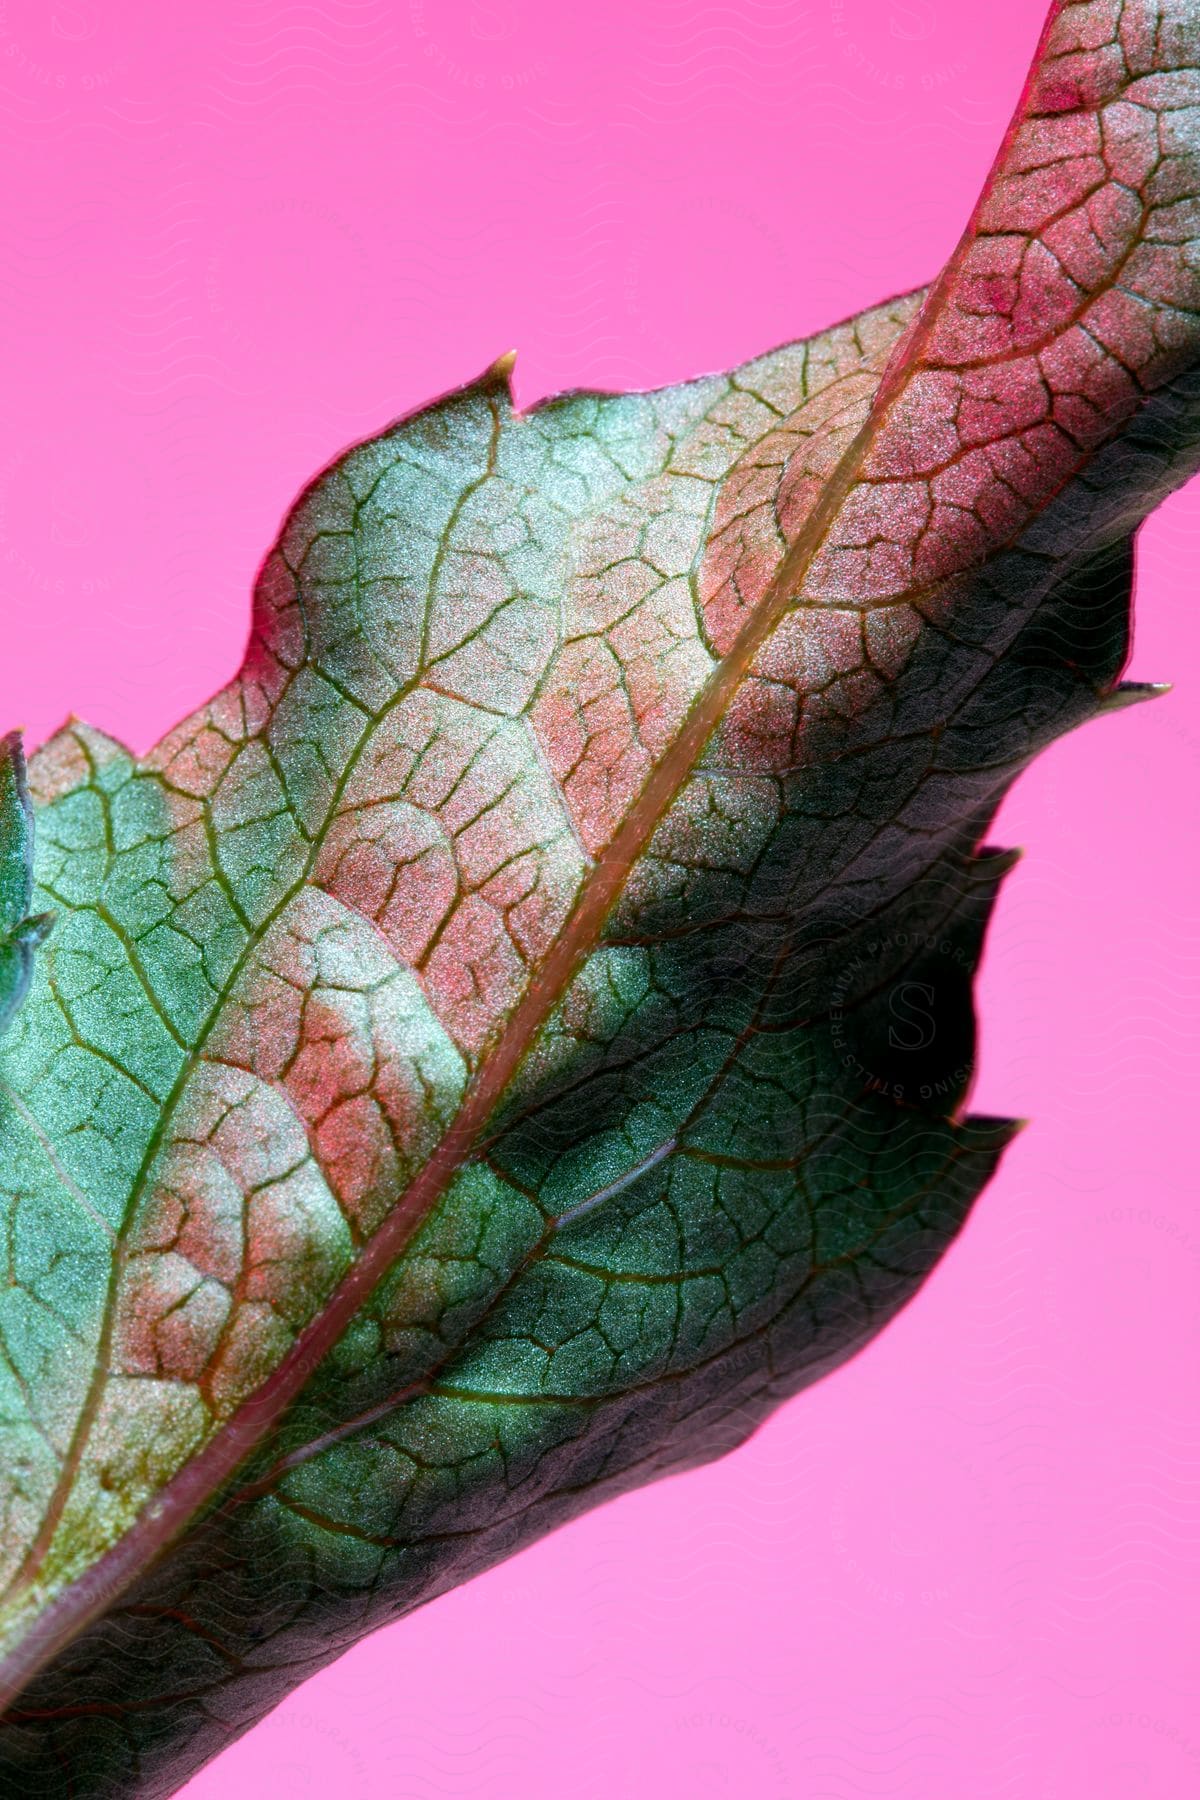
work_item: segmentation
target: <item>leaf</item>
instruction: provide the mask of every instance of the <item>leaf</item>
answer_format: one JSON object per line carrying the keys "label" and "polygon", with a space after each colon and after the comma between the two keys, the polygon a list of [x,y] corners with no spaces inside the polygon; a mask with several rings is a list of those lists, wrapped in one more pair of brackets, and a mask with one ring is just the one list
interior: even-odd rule
{"label": "leaf", "polygon": [[48,915],[29,917],[32,889],[33,816],[28,791],[25,762],[19,738],[12,734],[0,739],[0,1032],[4,1031],[25,998],[32,975],[34,951],[47,934],[53,919]]}
{"label": "leaf", "polygon": [[238,679],[140,763],[100,734],[72,723],[33,759],[38,895],[59,917],[0,1055],[10,1287],[3,1291],[5,1770],[27,1791],[164,1794],[346,1645],[610,1494],[731,1448],[778,1402],[854,1353],[904,1303],[955,1236],[1013,1127],[960,1114],[974,1057],[972,972],[1009,855],[978,846],[1007,785],[1044,742],[1148,691],[1116,685],[1128,648],[1133,529],[1195,467],[1200,429],[1200,8],[1190,0],[1055,5],[1027,92],[971,226],[935,286],[723,375],[642,396],[575,393],[514,413],[508,364],[342,456],[303,494],[259,577],[250,650]]}

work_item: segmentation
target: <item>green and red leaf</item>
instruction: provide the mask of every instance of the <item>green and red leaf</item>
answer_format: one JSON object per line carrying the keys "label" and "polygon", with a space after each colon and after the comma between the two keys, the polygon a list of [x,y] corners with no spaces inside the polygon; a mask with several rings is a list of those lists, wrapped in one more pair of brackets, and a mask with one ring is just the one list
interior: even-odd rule
{"label": "green and red leaf", "polygon": [[572,394],[515,412],[509,362],[341,457],[300,497],[258,579],[251,644],[238,679],[144,759],[73,723],[32,759],[37,902],[57,917],[29,919],[30,818],[16,743],[0,752],[0,1181],[11,1272],[0,1299],[6,1770],[75,1794],[165,1793],[345,1645],[603,1497],[729,1448],[777,1402],[853,1354],[910,1296],[959,1229],[1013,1128],[960,1113],[974,1058],[971,976],[1008,857],[979,846],[1007,785],[1061,731],[1144,692],[1117,685],[1128,646],[1133,530],[1196,465],[1200,423],[1200,12],[1195,0],[1067,0],[1053,7],[1027,91],[971,225],[935,286],[725,374],[642,395]]}

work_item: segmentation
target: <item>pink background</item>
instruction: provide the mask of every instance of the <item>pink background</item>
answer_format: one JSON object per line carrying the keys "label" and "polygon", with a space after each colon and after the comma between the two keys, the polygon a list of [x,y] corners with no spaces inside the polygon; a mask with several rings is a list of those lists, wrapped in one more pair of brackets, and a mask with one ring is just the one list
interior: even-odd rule
{"label": "pink background", "polygon": [[[179,8],[138,0],[9,0],[0,6],[0,142],[7,171],[0,284],[6,421],[0,449],[1,726],[22,722],[36,742],[70,709],[142,747],[223,681],[238,662],[253,571],[293,493],[337,449],[518,345],[522,400],[566,384],[649,385],[731,363],[929,277],[953,244],[1010,110],[1043,13],[1042,0],[603,0],[236,0]],[[746,1792],[761,1800],[1102,1800],[1185,1795],[1200,1776],[1196,1619],[1200,1597],[1199,1229],[1193,1204],[1200,947],[1193,888],[1200,758],[1200,491],[1171,501],[1143,537],[1135,676],[1178,682],[1171,698],[1092,726],[1046,754],[1006,807],[997,839],[1029,853],[1005,891],[983,978],[982,1108],[1034,1115],[960,1241],[914,1305],[853,1365],[779,1414],[732,1459],[610,1506],[357,1649],[293,1697],[189,1788],[190,1800],[246,1795],[712,1800]]]}

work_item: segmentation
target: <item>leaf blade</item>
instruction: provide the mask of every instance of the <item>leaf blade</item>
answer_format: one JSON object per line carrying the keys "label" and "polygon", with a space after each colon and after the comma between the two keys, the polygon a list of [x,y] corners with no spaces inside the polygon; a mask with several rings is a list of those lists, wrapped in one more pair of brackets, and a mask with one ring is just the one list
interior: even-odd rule
{"label": "leaf blade", "polygon": [[[259,1361],[243,1352],[231,1410],[217,1425],[179,1420],[173,1454],[187,1467],[164,1488],[162,1464],[125,1483],[120,1503],[102,1500],[108,1346],[120,1343],[115,1306],[107,1308],[88,1396],[71,1432],[66,1479],[58,1483],[26,1570],[35,1576],[63,1527],[67,1559],[54,1575],[63,1582],[96,1556],[102,1537],[120,1544],[97,1564],[97,1605],[232,1472],[268,1425],[279,1419],[436,1204],[486,1128],[509,1155],[498,1177],[515,1208],[524,1188],[537,1193],[555,1174],[494,1110],[510,1090],[547,1131],[563,1057],[589,1055],[587,1032],[571,1021],[612,1004],[596,1040],[640,1045],[638,1009],[621,1012],[639,942],[672,928],[692,935],[718,918],[731,893],[748,948],[720,951],[746,986],[779,1005],[779,957],[794,988],[830,1011],[830,943],[844,951],[869,915],[931,878],[963,882],[970,852],[1013,764],[993,749],[991,767],[975,768],[961,746],[940,766],[927,743],[935,726],[969,737],[970,704],[986,690],[999,653],[1019,638],[1035,600],[1051,601],[1064,563],[1069,579],[1119,540],[1165,480],[1178,475],[1194,451],[1187,382],[1174,379],[1195,354],[1191,324],[1163,344],[1152,333],[1119,364],[1098,336],[1083,369],[1067,360],[1054,403],[1072,402],[1048,427],[1025,383],[997,397],[978,372],[1029,353],[1033,313],[1050,315],[1059,349],[1081,321],[1059,278],[1034,280],[1032,302],[1010,264],[993,260],[1018,235],[1025,244],[1034,223],[1044,227],[1034,246],[1096,198],[1045,120],[1098,118],[1126,104],[1127,82],[1092,46],[1080,67],[1077,36],[1098,12],[1059,6],[1048,25],[1045,68],[1032,89],[1025,137],[1019,119],[978,219],[915,322],[905,305],[882,312],[893,334],[858,343],[828,388],[804,386],[786,424],[770,421],[744,455],[724,465],[712,514],[692,504],[694,472],[730,425],[721,409],[771,411],[744,372],[738,383],[713,379],[711,403],[687,455],[676,465],[680,427],[658,472],[638,432],[622,426],[622,404],[585,395],[527,419],[525,433],[504,412],[502,384],[493,377],[411,423],[397,470],[377,443],[351,453],[301,503],[260,583],[258,634],[237,692],[220,697],[201,722],[180,729],[143,772],[97,775],[120,765],[120,755],[92,756],[86,784],[122,856],[161,842],[147,833],[147,813],[165,815],[155,826],[201,869],[202,886],[185,890],[183,903],[213,922],[219,999],[206,1013],[202,982],[187,976],[213,945],[190,940],[187,965],[154,941],[160,926],[170,944],[189,936],[156,920],[141,937],[110,907],[81,950],[64,939],[60,960],[73,991],[60,1011],[91,1055],[117,1065],[123,1109],[149,1121],[138,1163],[119,1210],[144,1232],[144,1192],[161,1181],[164,1155],[206,1148],[209,1141],[153,1122],[165,1093],[197,1098],[195,1036],[253,1085],[218,1095],[227,1117],[278,1101],[288,1078],[301,1071],[285,1110],[253,1124],[245,1143],[272,1140],[283,1160],[264,1171],[276,1188],[304,1167],[323,1187],[309,1204],[324,1211],[294,1260],[287,1291],[267,1290],[284,1328]],[[427,1040],[448,1070],[455,1055],[470,1073],[467,1096],[433,1152],[381,1223],[371,1213],[371,1182],[349,1155],[342,1185],[354,1192],[368,1236],[356,1243],[348,1222],[355,1210],[326,1177],[343,1177],[329,1148],[314,1157],[310,1135],[329,1119],[328,1094],[306,1114],[305,1035],[293,1022],[267,1032],[261,1044],[224,1011],[242,978],[296,988],[294,969],[281,966],[275,926],[283,931],[297,902],[312,905],[309,879],[322,869],[326,899],[344,906],[338,879],[351,856],[354,916],[373,919],[393,948],[400,951],[414,910],[370,888],[375,852],[420,870],[425,893],[436,879],[437,833],[427,843],[412,840],[409,814],[388,813],[379,836],[364,831],[364,815],[407,806],[453,837],[470,906],[446,910],[417,964]],[[554,668],[562,690],[582,690],[600,723],[583,732],[587,754],[572,762],[569,717],[552,704],[536,747],[504,723],[469,732],[460,708],[489,719],[518,717],[544,690],[530,684],[549,639],[539,635],[561,566],[546,556],[547,521],[529,502],[524,538],[504,541],[506,519],[493,483],[527,483],[530,437],[556,419],[564,425],[547,478],[561,499],[591,454],[621,472],[611,491],[591,468],[602,526],[601,561],[585,537],[573,569],[575,614],[544,665],[553,701]],[[606,1205],[675,1158],[676,1134],[642,1139],[642,1117],[617,1133],[628,1141],[591,1146],[592,1187]],[[130,993],[142,990],[136,1058],[106,1050],[105,1023],[84,980],[70,977],[69,956],[96,963],[110,957]],[[1141,460],[1127,458],[1123,512],[1092,510],[1081,470],[1124,419],[1139,413],[1152,441]],[[384,788],[354,788],[370,766],[375,706],[395,725],[413,669],[428,673],[399,774],[384,767]],[[1194,8],[1128,7],[1122,15],[1123,54],[1145,58],[1137,23],[1167,20],[1154,46],[1189,70],[1197,52]],[[192,1307],[187,1332],[201,1340],[207,1370],[214,1328],[202,1309],[221,1302],[201,1282],[151,1308],[153,1356],[201,1353],[164,1335]],[[1180,257],[1154,255],[1132,271],[1146,291],[1133,290],[1174,331],[1183,316],[1174,277],[1192,279]],[[520,922],[504,942],[519,947],[519,932],[533,949],[514,977],[489,935],[482,895],[495,892]],[[701,602],[686,653],[646,655],[678,632],[680,563],[692,570]],[[343,1044],[354,1037],[346,986],[331,982],[313,1044]],[[512,596],[491,588],[479,565],[481,540],[519,572],[525,606],[514,628]],[[705,1052],[726,1088],[739,1030],[766,1031],[757,1015],[739,1029],[731,1015]],[[1135,376],[1171,403],[1185,461],[1166,473],[1161,440],[1166,414],[1136,390]],[[945,446],[921,444],[951,396],[968,450],[946,461]],[[763,922],[782,910],[788,929],[815,936],[822,951],[798,964],[790,939],[785,952]],[[48,1611],[16,1660],[17,1683],[57,1640],[43,1633]],[[429,606],[416,633],[405,610],[405,594],[424,590],[450,597],[444,610]],[[138,919],[153,883],[142,868],[117,898]],[[886,1143],[904,1132],[868,1105],[857,1129]],[[1136,106],[1172,116],[1179,87],[1139,91]],[[607,436],[592,424],[589,449],[570,426],[588,406],[614,424]],[[374,628],[357,634],[344,629],[354,595],[368,597]],[[798,843],[816,818],[825,844],[784,853],[775,841],[789,831]],[[477,794],[465,817],[455,815],[462,769],[478,776]],[[636,492],[637,556],[621,532],[628,492]],[[703,383],[659,403],[685,421]],[[449,785],[436,766],[439,743],[458,735]],[[539,773],[538,748],[568,803],[554,806]],[[1093,307],[1112,290],[1112,267],[1104,263],[1094,278]],[[1110,248],[1110,263],[1127,276],[1139,246]],[[301,1208],[290,1189],[272,1222],[277,1231]],[[222,1223],[208,1190],[189,1191],[189,1205],[210,1204],[209,1223]],[[243,1189],[250,1184],[238,1155],[220,1165]],[[118,1460],[131,1462],[145,1419],[137,1419]],[[1178,202],[1149,192],[1142,210],[1155,216]],[[329,821],[347,824],[328,869]],[[651,563],[662,582],[648,595],[636,571]],[[329,930],[357,931],[354,919],[323,913]],[[136,1315],[123,1271],[112,1293]],[[538,1378],[540,1404],[568,1404]],[[591,1382],[598,1363],[578,1363],[572,1379]],[[1087,384],[1100,371],[1101,422]],[[969,512],[957,487],[970,458]],[[672,470],[672,506],[654,485]],[[55,762],[74,753],[59,744],[46,766],[52,784]],[[579,1199],[556,1216],[582,1224]],[[114,1167],[112,1193],[119,1198],[127,1162]],[[1050,146],[1049,162],[1013,169]],[[340,1104],[361,1096],[351,1085],[332,1096]],[[855,321],[849,337],[866,339],[873,328]],[[396,743],[383,745],[380,761],[395,763]],[[694,996],[712,972],[689,975]],[[162,1253],[152,1234],[134,1249]],[[366,938],[349,961],[370,961]],[[243,1292],[240,1303],[261,1303],[263,1292]],[[552,1128],[569,1140],[571,1115]],[[87,1538],[84,1520],[95,1521],[101,1538]],[[394,1175],[377,1183],[382,1194],[396,1187]],[[855,1341],[844,1320],[840,1349]],[[159,885],[182,881],[174,865]],[[1122,158],[1130,152],[1128,133],[1118,139]],[[66,1615],[73,1629],[89,1608]]]}

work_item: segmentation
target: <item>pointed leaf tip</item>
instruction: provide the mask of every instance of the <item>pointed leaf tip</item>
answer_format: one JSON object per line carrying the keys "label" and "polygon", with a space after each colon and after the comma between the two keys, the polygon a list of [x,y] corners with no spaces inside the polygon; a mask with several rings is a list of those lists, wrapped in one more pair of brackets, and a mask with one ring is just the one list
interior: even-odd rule
{"label": "pointed leaf tip", "polygon": [[983,845],[977,853],[977,861],[985,865],[987,873],[999,880],[1004,878],[1023,859],[1025,852],[1024,847],[1003,847]]}
{"label": "pointed leaf tip", "polygon": [[1172,683],[1120,682],[1100,700],[1101,713],[1109,713],[1164,696],[1172,690]]}
{"label": "pointed leaf tip", "polygon": [[39,947],[47,938],[55,925],[58,915],[53,910],[27,917],[18,927],[14,935],[33,950]]}
{"label": "pointed leaf tip", "polygon": [[481,384],[490,388],[502,388],[511,393],[512,377],[517,356],[516,348],[505,351],[497,357],[484,373]]}
{"label": "pointed leaf tip", "polygon": [[1005,1149],[1024,1132],[1031,1122],[1029,1117],[1007,1117],[995,1115],[969,1114],[962,1121],[963,1128],[995,1141],[1000,1149]]}

